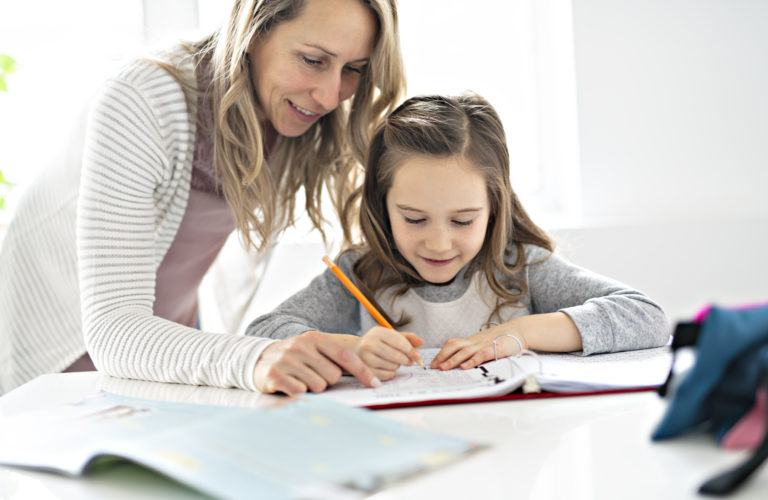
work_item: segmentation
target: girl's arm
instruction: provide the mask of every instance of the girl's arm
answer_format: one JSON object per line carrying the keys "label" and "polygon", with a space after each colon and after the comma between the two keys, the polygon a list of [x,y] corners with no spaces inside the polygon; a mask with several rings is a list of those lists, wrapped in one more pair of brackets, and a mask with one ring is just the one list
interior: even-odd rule
{"label": "girl's arm", "polygon": [[666,344],[669,338],[669,327],[665,314],[659,305],[643,293],[611,278],[606,277],[571,263],[559,256],[539,247],[526,245],[527,262],[535,262],[549,255],[544,261],[526,266],[526,280],[528,284],[532,315],[557,311],[567,314],[581,335],[581,350],[584,355],[657,347]]}
{"label": "girl's arm", "polygon": [[[245,335],[278,339],[291,338],[311,330],[347,334],[357,337],[360,330],[360,313],[357,301],[330,270],[326,270],[311,280],[309,285],[288,298],[275,309],[255,319],[246,329]],[[347,276],[352,276],[351,267],[359,255],[355,253],[345,253],[340,257],[338,265]]]}
{"label": "girl's arm", "polygon": [[448,369],[458,366],[470,368],[494,358],[493,341],[496,340],[497,353],[499,357],[517,354],[521,346],[514,338],[503,335],[515,335],[525,349],[553,352],[567,352],[580,351],[584,354],[611,352],[660,346],[667,342],[669,334],[666,318],[661,308],[642,293],[615,281],[574,265],[540,247],[526,245],[526,259],[529,263],[524,272],[524,278],[530,290],[526,298],[532,314],[518,318],[463,339],[450,339],[432,363],[435,368]]}
{"label": "girl's arm", "polygon": [[[424,342],[412,333],[398,332],[382,327],[374,327],[364,335],[360,334],[361,323],[360,319],[361,305],[328,268],[311,281],[309,285],[282,303],[273,311],[257,318],[246,328],[246,335],[259,336],[277,339],[295,339],[310,338],[334,343],[357,353],[379,380],[391,379],[399,365],[409,365],[421,358],[416,348]],[[313,370],[331,386],[339,379],[340,372],[325,365]],[[352,276],[352,266],[360,254],[346,253],[340,257],[338,265],[346,276]],[[311,388],[316,392],[323,390],[318,377],[306,370],[302,370],[308,379],[316,382]]]}
{"label": "girl's arm", "polygon": [[[526,349],[550,352],[571,352],[581,350],[582,344],[580,332],[567,314],[559,312],[522,316],[462,339],[456,338],[448,340],[432,362],[431,368],[446,370],[459,366],[463,369],[473,368],[496,357],[500,358],[515,355]],[[494,354],[494,339],[496,343],[496,351]],[[519,339],[519,343],[509,335]]]}

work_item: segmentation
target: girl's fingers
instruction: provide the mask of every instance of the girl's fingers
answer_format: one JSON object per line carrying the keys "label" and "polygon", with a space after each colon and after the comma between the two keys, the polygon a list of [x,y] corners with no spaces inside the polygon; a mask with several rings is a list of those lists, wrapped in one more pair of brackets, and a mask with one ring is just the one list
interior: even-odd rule
{"label": "girl's fingers", "polygon": [[409,332],[401,332],[401,335],[406,338],[412,347],[419,347],[424,345],[424,340],[413,333]]}
{"label": "girl's fingers", "polygon": [[416,348],[424,345],[424,340],[412,333],[408,332],[402,332],[403,337],[409,342],[412,347],[407,354],[407,355],[412,362],[417,362],[421,360],[421,354]]}
{"label": "girl's fingers", "polygon": [[443,346],[431,362],[430,367],[434,369],[438,369],[446,360],[452,356],[455,350],[452,346],[446,343]]}
{"label": "girl's fingers", "polygon": [[360,353],[363,360],[373,371],[380,370],[395,371],[403,364],[392,360],[386,356],[382,356],[381,352],[368,351]]}
{"label": "girl's fingers", "polygon": [[386,330],[384,334],[380,332],[363,339],[359,349],[360,353],[369,353],[386,361],[400,365],[411,365],[414,360],[413,348],[405,336],[397,332]]}
{"label": "girl's fingers", "polygon": [[373,371],[379,379],[385,381],[393,379],[396,373],[396,370],[378,370],[374,369]]}
{"label": "girl's fingers", "polygon": [[453,368],[458,365],[460,361],[463,361],[467,358],[463,358],[458,362],[453,362],[455,356],[465,348],[465,343],[464,339],[448,339],[433,360],[430,366],[434,369],[448,370]]}
{"label": "girl's fingers", "polygon": [[440,370],[449,370],[455,368],[460,365],[466,361],[470,358],[472,353],[462,349],[454,354],[444,362],[439,365]]}
{"label": "girl's fingers", "polygon": [[474,343],[465,346],[457,350],[449,357],[444,361],[439,363],[437,367],[442,370],[447,370],[455,368],[459,366],[463,369],[467,369],[475,367],[493,357],[492,350],[489,359],[488,357],[487,348],[483,348],[479,345]]}
{"label": "girl's fingers", "polygon": [[476,352],[467,360],[459,364],[462,369],[470,369],[478,366],[487,361],[494,360],[493,349],[491,348],[483,348]]}

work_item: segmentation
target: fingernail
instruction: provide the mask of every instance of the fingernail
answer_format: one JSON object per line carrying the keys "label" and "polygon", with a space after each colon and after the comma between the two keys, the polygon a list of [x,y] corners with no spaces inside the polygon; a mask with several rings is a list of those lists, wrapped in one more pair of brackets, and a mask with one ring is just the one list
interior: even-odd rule
{"label": "fingernail", "polygon": [[371,385],[375,388],[377,388],[381,386],[382,384],[380,380],[376,377],[373,377],[371,380]]}

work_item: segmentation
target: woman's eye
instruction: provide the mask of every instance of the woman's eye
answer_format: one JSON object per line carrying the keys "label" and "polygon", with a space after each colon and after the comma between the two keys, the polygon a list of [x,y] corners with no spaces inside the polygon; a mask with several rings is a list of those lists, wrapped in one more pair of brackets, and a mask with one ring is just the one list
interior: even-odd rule
{"label": "woman's eye", "polygon": [[422,222],[424,222],[425,219],[421,218],[422,219],[415,219],[407,217],[404,218],[404,219],[406,223],[411,224],[418,224]]}
{"label": "woman's eye", "polygon": [[358,74],[362,74],[363,68],[356,67],[352,66],[346,66],[345,69],[349,72],[357,73]]}
{"label": "woman's eye", "polygon": [[302,56],[303,61],[308,65],[311,66],[316,66],[322,64],[322,61],[305,56]]}
{"label": "woman's eye", "polygon": [[472,219],[463,221],[458,220],[454,220],[453,222],[455,225],[464,227],[469,226],[473,223],[474,220]]}

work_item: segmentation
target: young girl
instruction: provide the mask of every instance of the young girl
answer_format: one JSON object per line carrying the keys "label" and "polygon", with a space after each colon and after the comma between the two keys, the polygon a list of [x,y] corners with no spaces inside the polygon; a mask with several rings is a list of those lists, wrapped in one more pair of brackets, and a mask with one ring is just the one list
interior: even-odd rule
{"label": "young girl", "polygon": [[254,320],[247,333],[281,340],[308,331],[332,332],[337,341],[355,349],[381,380],[390,379],[399,366],[419,360],[418,346],[441,347],[430,368],[446,370],[458,367],[469,369],[494,358],[514,355],[525,349],[556,352],[581,351],[584,355],[661,346],[669,339],[664,311],[645,295],[622,284],[576,266],[553,254],[553,242],[527,215],[510,185],[508,152],[500,119],[490,104],[477,94],[454,97],[429,96],[410,98],[395,110],[376,132],[369,151],[361,203],[362,244],[339,255],[338,264],[399,332],[381,328],[329,270],[272,312]]}

